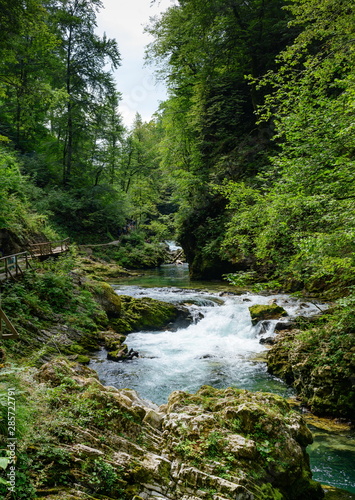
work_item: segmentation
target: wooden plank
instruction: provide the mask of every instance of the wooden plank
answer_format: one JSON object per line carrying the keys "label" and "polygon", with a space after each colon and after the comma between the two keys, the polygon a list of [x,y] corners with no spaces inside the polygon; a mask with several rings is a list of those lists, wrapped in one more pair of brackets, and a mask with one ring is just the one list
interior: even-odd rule
{"label": "wooden plank", "polygon": [[[0,307],[0,332],[2,333],[2,337],[5,338],[18,338],[19,336],[18,332],[17,331],[8,318],[3,310]],[[4,321],[7,327],[12,333],[10,334],[4,334],[2,328],[2,321]]]}

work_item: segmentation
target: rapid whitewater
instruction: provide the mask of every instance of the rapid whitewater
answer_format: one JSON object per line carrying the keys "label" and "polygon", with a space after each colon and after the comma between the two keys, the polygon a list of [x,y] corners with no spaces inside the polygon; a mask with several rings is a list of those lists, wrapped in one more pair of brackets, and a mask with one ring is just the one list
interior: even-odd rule
{"label": "rapid whitewater", "polygon": [[121,286],[116,289],[117,293],[137,297],[146,296],[188,308],[194,320],[190,326],[172,331],[146,331],[129,334],[126,342],[129,348],[139,353],[139,357],[127,362],[122,363],[103,361],[106,357],[105,350],[100,353],[94,367],[103,383],[120,388],[128,387],[137,391],[141,396],[158,404],[166,403],[169,393],[175,390],[194,392],[203,385],[211,385],[217,388],[227,387],[231,385],[250,390],[265,390],[285,396],[292,394],[291,390],[281,381],[267,373],[265,365],[254,359],[266,349],[260,342],[260,338],[273,336],[276,321],[270,321],[261,333],[258,325],[253,328],[248,307],[254,304],[267,304],[272,301],[284,307],[290,317],[317,314],[322,306],[281,295],[266,296],[247,294],[238,296],[200,290],[189,290],[172,287],[160,287],[142,288],[138,286]]}
{"label": "rapid whitewater", "polygon": [[[285,397],[294,396],[294,391],[283,382],[267,373],[266,363],[260,361],[267,351],[266,347],[260,343],[260,339],[276,335],[274,329],[276,321],[271,321],[262,329],[252,326],[248,307],[254,304],[266,304],[273,301],[285,308],[290,317],[315,315],[328,306],[315,302],[306,301],[285,295],[273,295],[269,296],[250,294],[235,295],[225,291],[228,286],[217,283],[198,283],[189,281],[187,265],[167,265],[141,276],[113,285],[118,294],[140,297],[144,296],[181,305],[188,308],[194,320],[189,326],[165,331],[146,331],[129,334],[126,342],[129,348],[138,352],[140,357],[129,361],[117,362],[106,359],[107,353],[104,349],[98,352],[89,365],[97,371],[103,385],[134,389],[144,398],[159,404],[165,403],[170,393],[175,390],[194,392],[201,386],[207,384],[219,388],[234,386],[254,391],[259,390],[276,393]],[[309,448],[314,479],[355,493],[355,475],[353,466],[355,454],[354,437],[347,434],[334,434],[314,428],[315,443]]]}

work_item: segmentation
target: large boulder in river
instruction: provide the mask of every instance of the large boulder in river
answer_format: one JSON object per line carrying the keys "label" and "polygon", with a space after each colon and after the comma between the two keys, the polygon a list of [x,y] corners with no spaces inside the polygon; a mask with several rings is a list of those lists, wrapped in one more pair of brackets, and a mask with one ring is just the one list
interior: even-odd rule
{"label": "large boulder in river", "polygon": [[145,330],[161,330],[167,328],[173,328],[174,324],[183,318],[192,322],[192,318],[188,310],[181,306],[178,307],[172,304],[146,297],[140,298],[135,298],[128,296],[120,295],[121,305],[121,312],[120,317],[111,321],[111,325],[117,332],[126,334],[134,331]]}
{"label": "large boulder in river", "polygon": [[266,305],[254,305],[249,307],[249,309],[253,326],[254,326],[260,321],[275,319],[280,319],[280,318],[288,315],[284,308],[274,303]]}
{"label": "large boulder in river", "polygon": [[355,338],[353,332],[345,333],[331,322],[315,328],[310,320],[300,329],[287,330],[279,333],[274,344],[268,353],[267,359],[268,371],[278,377],[293,385],[302,404],[310,408],[312,412],[320,415],[345,418],[355,422]]}
{"label": "large boulder in river", "polygon": [[162,423],[164,443],[164,456],[179,464],[176,468],[179,472],[176,483],[182,495],[175,498],[182,498],[186,485],[199,499],[198,489],[206,486],[215,492],[215,499],[235,498],[242,499],[283,499],[296,500],[324,498],[320,485],[312,481],[306,446],[312,442],[312,436],[301,416],[291,408],[283,398],[269,393],[254,393],[234,388],[219,390],[205,385],[194,396],[178,390],[170,395],[168,404],[161,407],[166,413]]}

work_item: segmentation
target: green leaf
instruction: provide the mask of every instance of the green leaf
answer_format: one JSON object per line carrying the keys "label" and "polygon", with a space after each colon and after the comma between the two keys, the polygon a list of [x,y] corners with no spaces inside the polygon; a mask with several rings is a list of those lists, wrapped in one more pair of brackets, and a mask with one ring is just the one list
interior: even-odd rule
{"label": "green leaf", "polygon": [[[0,457],[0,466],[2,469],[6,469],[10,461],[10,459],[5,457]],[[0,481],[1,483],[1,479],[0,477]],[[4,484],[3,482],[2,484]]]}

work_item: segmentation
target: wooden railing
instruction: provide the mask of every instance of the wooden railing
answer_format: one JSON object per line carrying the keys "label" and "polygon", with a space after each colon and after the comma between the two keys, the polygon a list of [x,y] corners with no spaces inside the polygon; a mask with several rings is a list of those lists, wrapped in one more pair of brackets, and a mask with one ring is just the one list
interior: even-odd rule
{"label": "wooden railing", "polygon": [[23,252],[15,254],[6,256],[0,258],[0,280],[8,279],[10,278],[14,279],[17,277],[22,276],[25,270],[31,268],[30,261],[30,256],[28,252]]}
{"label": "wooden railing", "polygon": [[[3,338],[7,339],[12,338],[18,338],[19,336],[18,332],[17,331],[8,318],[3,310],[0,307],[0,334]],[[4,333],[2,323],[4,322],[6,326],[11,333]]]}
{"label": "wooden railing", "polygon": [[70,242],[69,238],[67,238],[62,240],[54,242],[50,242],[36,243],[29,245],[29,251],[33,257],[47,256],[62,253],[68,250]]}

